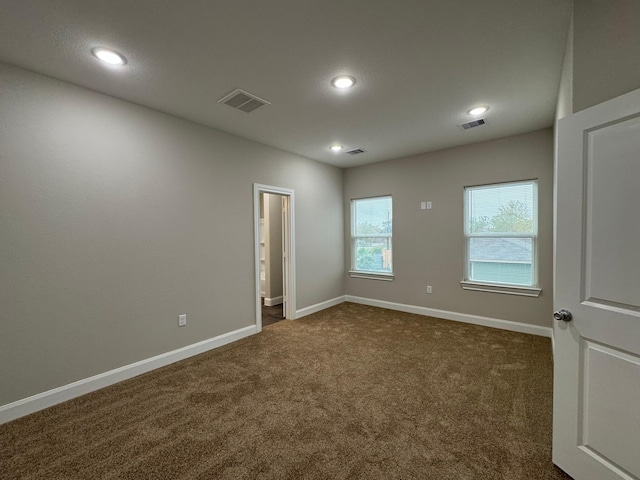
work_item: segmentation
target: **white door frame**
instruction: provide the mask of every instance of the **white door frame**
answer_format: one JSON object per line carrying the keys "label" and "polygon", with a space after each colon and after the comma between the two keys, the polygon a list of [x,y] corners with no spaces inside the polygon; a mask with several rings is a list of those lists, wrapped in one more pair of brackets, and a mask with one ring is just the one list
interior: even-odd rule
{"label": "white door frame", "polygon": [[289,251],[288,260],[287,272],[283,272],[285,280],[283,287],[283,296],[286,300],[286,312],[283,312],[286,319],[296,319],[295,271],[295,229],[294,190],[280,187],[254,183],[253,188],[254,216],[254,247],[255,269],[255,290],[256,324],[258,332],[262,330],[262,311],[260,285],[260,195],[264,193],[281,195],[288,198],[289,204],[288,212],[289,216],[288,220],[289,226],[287,239],[283,239],[283,242],[288,240]]}

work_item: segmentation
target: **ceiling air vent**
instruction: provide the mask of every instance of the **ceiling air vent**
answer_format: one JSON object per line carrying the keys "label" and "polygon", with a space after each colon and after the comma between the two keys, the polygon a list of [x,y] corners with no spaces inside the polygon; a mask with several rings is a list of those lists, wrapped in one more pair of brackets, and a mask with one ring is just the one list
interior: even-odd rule
{"label": "ceiling air vent", "polygon": [[249,113],[265,105],[270,105],[270,102],[267,101],[240,89],[235,90],[218,101],[218,103],[222,103],[243,111]]}
{"label": "ceiling air vent", "polygon": [[480,126],[485,124],[486,123],[484,119],[479,119],[467,123],[461,124],[460,127],[461,127],[465,130]]}
{"label": "ceiling air vent", "polygon": [[359,148],[345,152],[348,154],[353,155],[355,155],[360,154],[365,152],[363,149]]}

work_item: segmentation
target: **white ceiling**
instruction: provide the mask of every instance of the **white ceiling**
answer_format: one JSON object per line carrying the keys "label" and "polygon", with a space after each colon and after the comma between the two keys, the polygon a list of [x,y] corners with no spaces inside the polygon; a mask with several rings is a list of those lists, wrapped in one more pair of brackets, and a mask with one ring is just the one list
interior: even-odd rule
{"label": "white ceiling", "polygon": [[[345,168],[539,129],[552,126],[570,14],[570,0],[87,0],[0,0],[0,60],[326,163]],[[238,87],[272,102],[248,115],[216,101]],[[90,54],[92,47],[105,46],[121,52],[129,62],[123,67],[105,67]],[[474,119],[465,112],[478,104],[490,105],[485,125],[465,132],[457,125]],[[346,92],[331,87],[330,80],[341,73],[356,77],[356,86]],[[328,147],[334,143],[367,151],[357,156],[331,152]]]}

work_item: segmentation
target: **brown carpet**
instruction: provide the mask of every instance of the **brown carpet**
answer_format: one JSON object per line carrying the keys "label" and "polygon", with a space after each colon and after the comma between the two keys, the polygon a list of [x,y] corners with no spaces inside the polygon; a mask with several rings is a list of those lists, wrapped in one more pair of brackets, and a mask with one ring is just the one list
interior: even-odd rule
{"label": "brown carpet", "polygon": [[263,333],[57,406],[0,427],[0,479],[438,479],[569,479],[550,463],[552,362],[549,339],[346,303],[296,321],[284,320],[264,329]]}

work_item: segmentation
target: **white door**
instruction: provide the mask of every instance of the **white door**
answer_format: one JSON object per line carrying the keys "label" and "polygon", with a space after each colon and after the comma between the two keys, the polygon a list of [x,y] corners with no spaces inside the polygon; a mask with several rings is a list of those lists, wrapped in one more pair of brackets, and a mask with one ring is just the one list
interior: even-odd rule
{"label": "white door", "polygon": [[[640,89],[568,117],[559,121],[557,138],[555,288],[555,324],[553,462],[577,480],[640,479]],[[563,316],[561,309],[571,313]]]}

